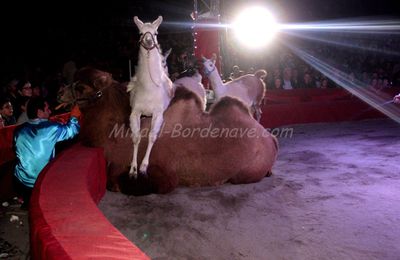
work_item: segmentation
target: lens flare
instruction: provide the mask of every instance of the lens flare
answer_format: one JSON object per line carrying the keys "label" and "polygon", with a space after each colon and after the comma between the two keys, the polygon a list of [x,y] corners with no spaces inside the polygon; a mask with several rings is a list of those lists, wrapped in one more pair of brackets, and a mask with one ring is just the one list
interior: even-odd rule
{"label": "lens flare", "polygon": [[232,25],[236,36],[238,40],[249,47],[254,48],[258,48],[264,46],[272,40],[278,28],[277,24],[273,17],[267,9],[260,7],[252,7],[245,10],[240,14]]}
{"label": "lens flare", "polygon": [[388,95],[384,93],[377,93],[372,90],[366,86],[366,84],[358,80],[351,79],[347,73],[340,71],[337,67],[332,65],[327,62],[323,61],[312,54],[298,48],[292,44],[286,42],[282,42],[290,49],[299,57],[311,66],[351,93],[368,104],[373,108],[379,111],[398,123],[400,123],[400,110],[395,105],[391,105],[394,97]]}

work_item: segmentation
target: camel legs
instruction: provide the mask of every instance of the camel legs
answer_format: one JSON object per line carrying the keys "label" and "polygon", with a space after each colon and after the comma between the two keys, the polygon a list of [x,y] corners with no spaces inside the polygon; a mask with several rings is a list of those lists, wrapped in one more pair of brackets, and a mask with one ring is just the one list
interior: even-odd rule
{"label": "camel legs", "polygon": [[150,153],[155,142],[157,138],[163,122],[163,112],[159,113],[154,113],[152,116],[151,128],[149,134],[148,144],[147,146],[146,153],[142,161],[140,168],[140,172],[142,173],[146,173],[149,162],[149,159]]}
{"label": "camel legs", "polygon": [[134,146],[133,157],[131,164],[131,167],[129,172],[129,176],[132,177],[137,178],[137,159],[139,144],[141,139],[140,128],[140,118],[141,114],[137,112],[132,112],[130,116],[130,126],[132,133],[132,138]]}

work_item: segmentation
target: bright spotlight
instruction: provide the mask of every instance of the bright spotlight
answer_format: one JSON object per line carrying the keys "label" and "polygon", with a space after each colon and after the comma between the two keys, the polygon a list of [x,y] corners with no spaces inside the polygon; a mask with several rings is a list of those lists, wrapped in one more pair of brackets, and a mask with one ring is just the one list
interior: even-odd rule
{"label": "bright spotlight", "polygon": [[252,8],[245,9],[237,18],[233,24],[233,28],[236,36],[242,43],[252,48],[260,47],[266,45],[274,36],[277,30],[278,26],[270,12],[266,9],[261,7],[250,7]]}

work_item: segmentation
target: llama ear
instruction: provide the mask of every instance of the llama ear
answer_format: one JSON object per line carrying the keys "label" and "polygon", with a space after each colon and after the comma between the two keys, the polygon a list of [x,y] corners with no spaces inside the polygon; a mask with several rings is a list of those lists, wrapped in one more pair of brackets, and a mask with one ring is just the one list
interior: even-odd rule
{"label": "llama ear", "polygon": [[214,53],[213,53],[211,59],[215,64],[217,57],[218,56]]}
{"label": "llama ear", "polygon": [[168,57],[171,53],[172,49],[172,48],[171,48],[165,52],[164,57],[166,61]]}
{"label": "llama ear", "polygon": [[207,60],[202,54],[201,57],[203,62],[207,61]]}
{"label": "llama ear", "polygon": [[152,24],[154,27],[155,25],[157,29],[158,28],[160,24],[161,24],[163,20],[162,16],[159,16]]}
{"label": "llama ear", "polygon": [[137,26],[139,29],[139,31],[142,27],[144,23],[136,16],[134,16],[134,21]]}

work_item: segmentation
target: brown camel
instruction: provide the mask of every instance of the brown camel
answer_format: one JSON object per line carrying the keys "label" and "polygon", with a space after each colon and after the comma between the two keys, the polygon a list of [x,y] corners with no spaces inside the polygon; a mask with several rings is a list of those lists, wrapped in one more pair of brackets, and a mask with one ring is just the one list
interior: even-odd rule
{"label": "brown camel", "polygon": [[[178,87],[168,108],[164,113],[164,123],[150,156],[150,162],[147,176],[141,176],[137,179],[129,178],[128,174],[133,148],[129,126],[129,115],[130,111],[129,98],[125,91],[125,86],[113,80],[110,74],[90,68],[83,68],[77,73],[75,83],[62,94],[60,100],[64,102],[71,102],[75,100],[80,106],[83,116],[83,124],[81,129],[80,138],[84,145],[103,147],[108,165],[108,186],[110,190],[133,194],[139,194],[151,192],[162,193],[170,192],[179,185],[190,186],[199,186],[218,185],[227,182],[236,183],[249,183],[259,181],[270,172],[276,159],[278,148],[278,141],[251,116],[248,108],[239,100],[229,97],[225,97],[213,105],[209,112],[203,112],[202,103],[197,95],[183,87]],[[138,161],[143,159],[151,118],[141,118],[141,131],[143,138],[140,144]]]}

